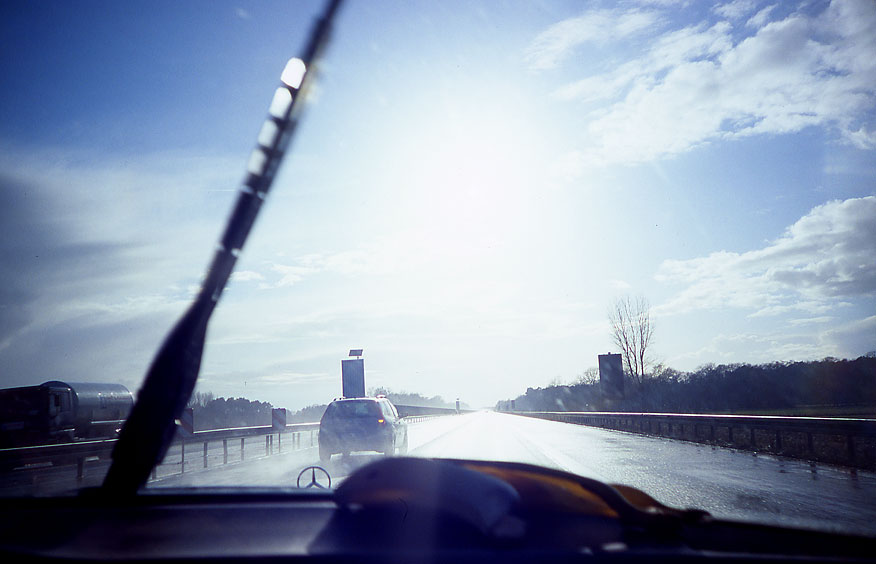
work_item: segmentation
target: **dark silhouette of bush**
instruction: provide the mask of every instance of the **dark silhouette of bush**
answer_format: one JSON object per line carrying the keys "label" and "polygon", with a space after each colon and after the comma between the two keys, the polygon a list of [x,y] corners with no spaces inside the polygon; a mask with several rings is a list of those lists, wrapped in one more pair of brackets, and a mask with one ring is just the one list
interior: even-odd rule
{"label": "dark silhouette of bush", "polygon": [[196,431],[203,430],[266,425],[270,425],[272,421],[272,404],[265,402],[253,401],[242,398],[220,398],[209,401],[206,405],[193,407],[194,426]]}

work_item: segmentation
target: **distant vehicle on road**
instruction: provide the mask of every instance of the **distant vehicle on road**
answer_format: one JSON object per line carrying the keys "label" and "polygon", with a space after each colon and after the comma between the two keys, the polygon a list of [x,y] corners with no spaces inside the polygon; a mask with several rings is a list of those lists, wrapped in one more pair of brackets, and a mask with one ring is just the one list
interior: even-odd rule
{"label": "distant vehicle on road", "polygon": [[402,454],[406,452],[408,440],[406,422],[400,418],[394,405],[387,398],[379,396],[372,398],[337,399],[329,404],[320,422],[319,439],[319,455],[322,462],[327,464],[333,454],[340,453],[344,455],[359,451],[376,451],[390,456],[398,452]]}
{"label": "distant vehicle on road", "polygon": [[0,389],[0,448],[5,448],[74,441],[82,439],[112,438],[116,437],[133,404],[133,396],[125,386],[118,384],[92,383],[68,383],[57,381],[49,381],[37,386],[32,386]]}

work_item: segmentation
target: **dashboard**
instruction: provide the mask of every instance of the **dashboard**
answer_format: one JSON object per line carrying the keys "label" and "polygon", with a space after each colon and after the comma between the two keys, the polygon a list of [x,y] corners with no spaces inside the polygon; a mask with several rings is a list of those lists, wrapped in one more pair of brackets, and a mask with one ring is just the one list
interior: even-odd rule
{"label": "dashboard", "polygon": [[633,488],[613,487],[566,473],[523,464],[402,458],[386,458],[361,468],[336,489],[241,489],[201,488],[144,492],[128,498],[110,497],[101,489],[86,490],[72,498],[3,499],[0,517],[0,554],[5,562],[175,562],[334,561],[355,562],[457,562],[671,561],[876,562],[876,539],[713,520],[703,512],[678,510],[662,506]]}

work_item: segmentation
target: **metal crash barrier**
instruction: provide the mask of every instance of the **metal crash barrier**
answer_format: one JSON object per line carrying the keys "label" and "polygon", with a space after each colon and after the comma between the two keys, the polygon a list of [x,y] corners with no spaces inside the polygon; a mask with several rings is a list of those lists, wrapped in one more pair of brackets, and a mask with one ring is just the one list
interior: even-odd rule
{"label": "metal crash barrier", "polygon": [[876,419],[804,417],[726,415],[656,413],[596,412],[513,412],[518,415],[615,430],[747,450],[872,470],[876,469]]}
{"label": "metal crash barrier", "polygon": [[[151,480],[195,470],[201,470],[227,464],[318,446],[319,422],[297,423],[286,424],[286,409],[274,409],[271,425],[195,431],[193,414],[187,409],[178,423],[177,436],[160,464],[153,468]],[[26,491],[30,482],[47,481],[44,475],[50,473],[52,482],[69,484],[75,475],[75,480],[68,488],[97,484],[105,472],[111,458],[116,439],[107,439],[0,449],[0,472],[7,483],[0,482],[0,490]],[[414,423],[457,413],[456,409],[396,405],[403,420]],[[75,468],[75,474],[69,470]]]}
{"label": "metal crash barrier", "polygon": [[153,468],[152,480],[171,474],[185,473],[191,469],[204,469],[233,462],[239,462],[251,458],[272,455],[316,446],[319,423],[297,423],[279,426],[273,420],[272,425],[196,431],[190,433],[180,432],[177,438],[171,446],[162,463]]}

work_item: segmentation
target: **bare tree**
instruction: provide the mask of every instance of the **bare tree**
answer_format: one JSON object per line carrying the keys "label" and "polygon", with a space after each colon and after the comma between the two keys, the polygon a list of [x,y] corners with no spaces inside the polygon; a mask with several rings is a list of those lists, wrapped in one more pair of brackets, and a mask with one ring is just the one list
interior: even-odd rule
{"label": "bare tree", "polygon": [[599,383],[599,372],[598,367],[590,367],[585,370],[577,376],[574,382],[576,384],[595,384]]}
{"label": "bare tree", "polygon": [[208,404],[215,399],[214,395],[211,391],[205,392],[197,391],[191,396],[189,401],[187,407],[191,408],[198,407],[203,408]]}
{"label": "bare tree", "polygon": [[613,340],[621,352],[627,374],[637,385],[641,385],[645,377],[646,371],[646,355],[653,336],[653,327],[650,316],[650,305],[645,297],[639,296],[634,299],[627,296],[616,300],[609,312],[609,318]]}

